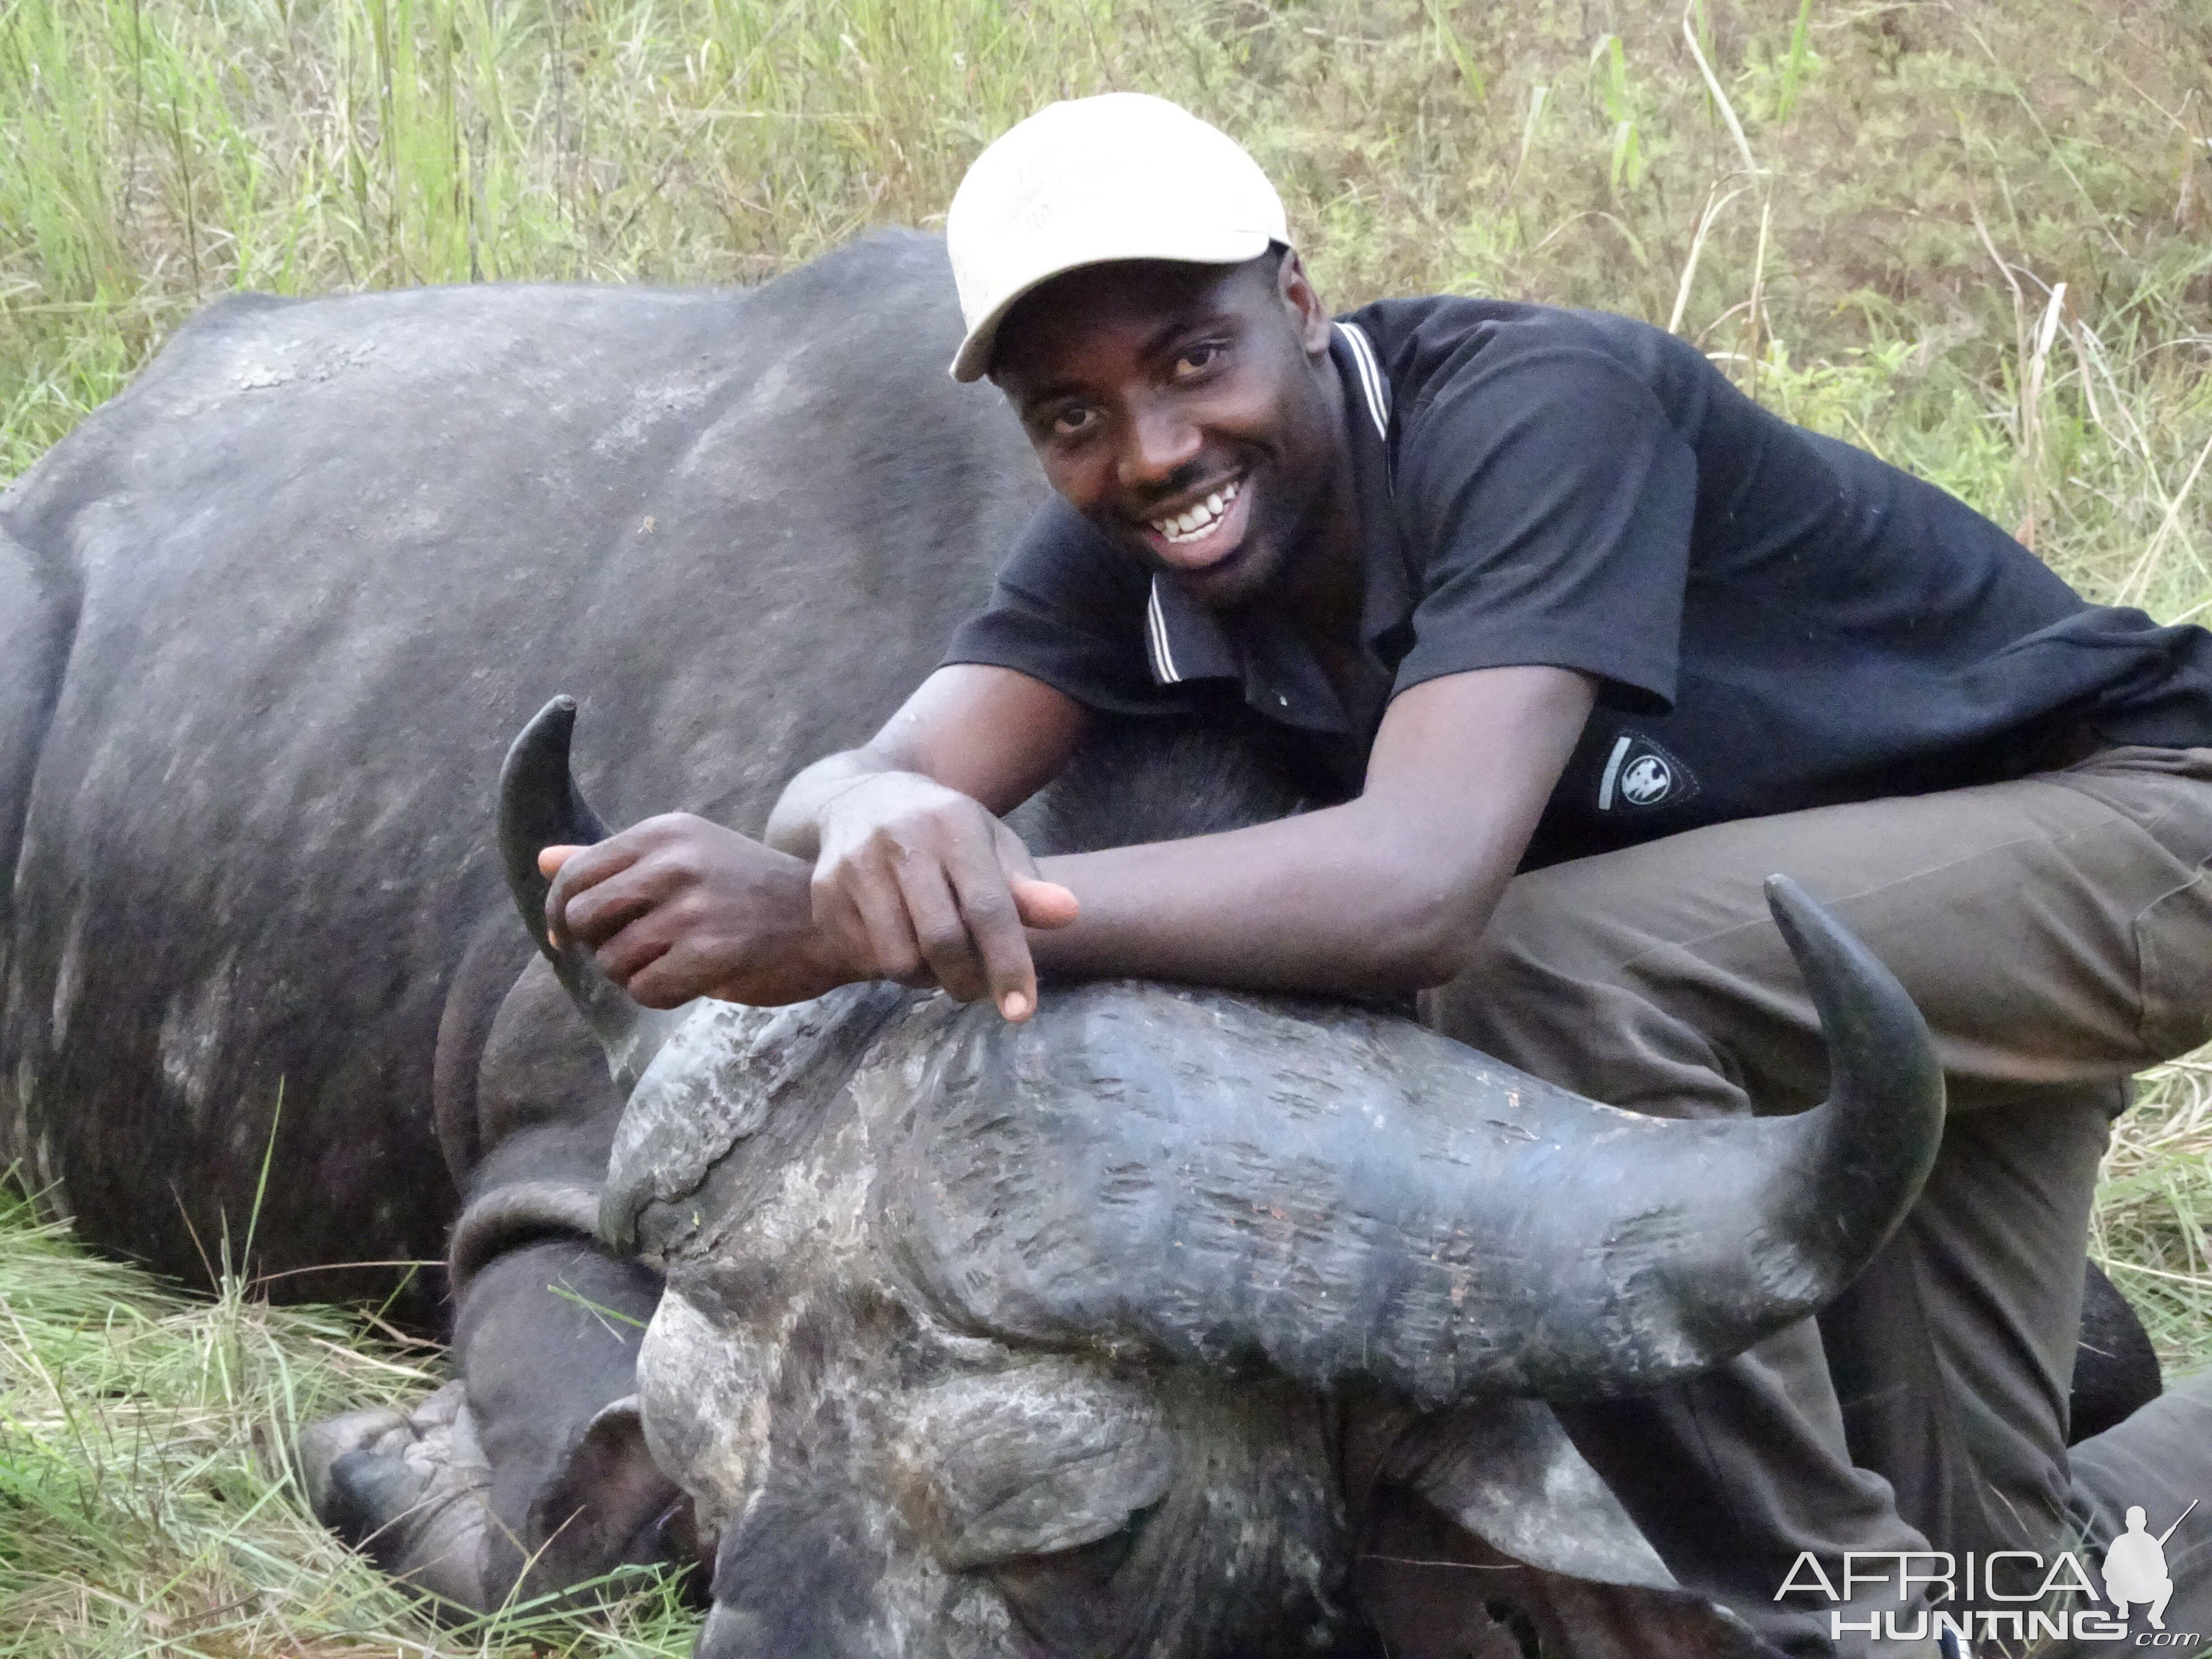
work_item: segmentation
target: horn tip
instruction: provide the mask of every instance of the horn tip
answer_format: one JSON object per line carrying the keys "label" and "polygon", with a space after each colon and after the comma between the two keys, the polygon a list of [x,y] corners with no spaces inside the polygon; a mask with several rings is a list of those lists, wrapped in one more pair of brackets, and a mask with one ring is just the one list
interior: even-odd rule
{"label": "horn tip", "polygon": [[549,700],[522,727],[510,744],[501,770],[501,787],[503,795],[538,781],[536,772],[549,766],[565,773],[579,706],[576,697],[563,693]]}
{"label": "horn tip", "polygon": [[496,839],[511,893],[526,925],[542,953],[559,960],[543,933],[542,914],[549,884],[537,867],[538,850],[558,841],[597,841],[586,808],[576,799],[568,765],[579,702],[572,695],[555,696],[526,723],[513,740],[501,768],[497,792]]}
{"label": "horn tip", "polygon": [[1834,931],[1834,921],[1799,882],[1787,874],[1777,872],[1765,877],[1763,887],[1771,915],[1795,953],[1811,938]]}
{"label": "horn tip", "polygon": [[526,723],[522,734],[526,740],[564,733],[573,730],[579,708],[578,701],[574,696],[563,693],[554,696]]}

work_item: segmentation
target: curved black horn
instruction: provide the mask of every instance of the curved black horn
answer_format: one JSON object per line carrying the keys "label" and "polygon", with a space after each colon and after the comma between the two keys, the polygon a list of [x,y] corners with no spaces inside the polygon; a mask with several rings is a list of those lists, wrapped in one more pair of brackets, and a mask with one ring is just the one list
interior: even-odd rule
{"label": "curved black horn", "polygon": [[1491,1392],[1561,1398],[1641,1391],[1707,1369],[1819,1309],[1848,1285],[1912,1203],[1933,1160],[1943,1120],[1943,1087],[1923,1024],[1896,979],[1796,887],[1778,879],[1768,895],[1810,988],[1831,1052],[1831,1098],[1796,1117],[1680,1121],[1626,1114],[1552,1087],[1402,1020],[1354,1010],[1134,984],[1060,990],[1025,1027],[945,1009],[913,1034],[938,1046],[926,1146],[884,1156],[915,1176],[894,1182],[918,1282],[959,1318],[1013,1334],[1232,1363],[1255,1357],[1319,1388],[1368,1377],[1425,1405]]}
{"label": "curved black horn", "polygon": [[1769,906],[1806,981],[1830,1053],[1828,1100],[1816,1110],[1767,1121],[1777,1139],[1791,1144],[1773,1168],[1773,1202],[1805,1217],[1794,1241],[1808,1267],[1825,1279],[1847,1283],[1893,1231],[1923,1183],[1937,1154],[1944,1118],[1946,1090],[1925,1021],[1893,974],[1794,881],[1778,874],[1765,882]]}
{"label": "curved black horn", "polygon": [[577,788],[570,767],[570,750],[578,703],[565,695],[549,702],[515,738],[502,764],[499,786],[498,842],[506,878],[523,922],[606,1054],[610,1072],[625,1093],[631,1090],[679,1016],[641,1008],[603,975],[586,953],[572,944],[556,951],[545,933],[544,906],[550,883],[538,869],[538,854],[549,845],[594,843],[610,833]]}

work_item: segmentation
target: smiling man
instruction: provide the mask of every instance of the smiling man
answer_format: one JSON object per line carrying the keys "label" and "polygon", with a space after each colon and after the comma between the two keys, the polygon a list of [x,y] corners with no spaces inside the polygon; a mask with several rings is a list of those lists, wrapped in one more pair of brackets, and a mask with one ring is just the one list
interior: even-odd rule
{"label": "smiling man", "polygon": [[[2172,1510],[2212,1486],[2212,1417],[2201,1391],[2174,1394],[2069,1456],[2065,1418],[2091,1188],[2131,1073],[2212,1036],[2212,635],[2085,602],[2001,530],[1934,487],[1759,410],[1686,343],[1627,319],[1470,298],[1384,301],[1332,320],[1297,257],[1275,191],[1227,137],[1160,100],[1121,94],[1053,106],[1004,136],[975,162],[950,210],[947,235],[969,329],[952,372],[992,380],[1016,408],[1056,493],[938,670],[871,743],[794,779],[760,845],[693,817],[656,818],[583,852],[557,849],[550,914],[642,1002],[794,1000],[860,977],[934,985],[1025,1018],[1042,970],[1358,994],[1423,992],[1425,1014],[1455,1036],[1603,1101],[1677,1116],[1802,1109],[1823,1090],[1818,1027],[1759,890],[1771,871],[1797,876],[1894,968],[1926,1012],[1946,1068],[1954,1120],[1923,1203],[1841,1304],[1691,1386],[1560,1413],[1682,1581],[1732,1603],[1773,1644],[1795,1653],[1926,1651],[1929,1645],[1836,1631],[1826,1603],[1776,1596],[1802,1553],[2050,1549],[2069,1523],[2112,1535],[2128,1503]],[[1063,766],[1094,713],[1232,720],[1267,733],[1323,805],[1294,818],[1194,840],[1036,861],[1000,819]],[[2206,1596],[2203,1560],[2174,1569],[2180,1600]]]}

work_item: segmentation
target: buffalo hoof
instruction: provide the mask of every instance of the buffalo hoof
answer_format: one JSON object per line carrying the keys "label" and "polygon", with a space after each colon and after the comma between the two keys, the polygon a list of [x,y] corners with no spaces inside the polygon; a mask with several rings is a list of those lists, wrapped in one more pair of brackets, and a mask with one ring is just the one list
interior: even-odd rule
{"label": "buffalo hoof", "polygon": [[450,1613],[472,1614],[488,1610],[486,1555],[491,1518],[487,1501],[491,1474],[478,1444],[461,1382],[440,1388],[406,1416],[392,1410],[359,1410],[319,1422],[301,1433],[295,1452],[301,1480],[317,1517],[352,1546],[365,1552],[389,1575],[431,1597]]}

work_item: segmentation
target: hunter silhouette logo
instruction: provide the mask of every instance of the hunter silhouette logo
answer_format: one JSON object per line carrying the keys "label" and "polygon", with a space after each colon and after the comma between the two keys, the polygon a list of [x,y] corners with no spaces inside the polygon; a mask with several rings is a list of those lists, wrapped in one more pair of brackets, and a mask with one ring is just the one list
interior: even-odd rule
{"label": "hunter silhouette logo", "polygon": [[2197,1505],[2195,1500],[2164,1532],[2153,1537],[2147,1530],[2145,1510],[2140,1506],[2130,1506],[2124,1514],[2127,1530],[2114,1540],[2106,1553],[2101,1571],[2107,1597],[2114,1606],[2116,1619],[2130,1620],[2135,1607],[2148,1609],[2148,1622],[2154,1631],[2165,1629],[2162,1615],[2173,1591],[2164,1554],[2164,1544]]}

